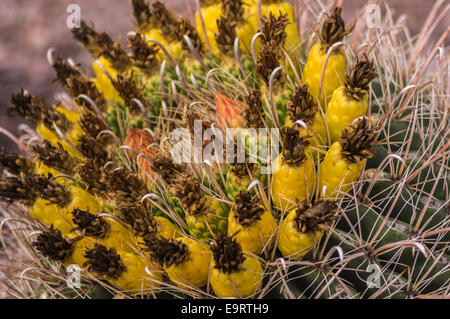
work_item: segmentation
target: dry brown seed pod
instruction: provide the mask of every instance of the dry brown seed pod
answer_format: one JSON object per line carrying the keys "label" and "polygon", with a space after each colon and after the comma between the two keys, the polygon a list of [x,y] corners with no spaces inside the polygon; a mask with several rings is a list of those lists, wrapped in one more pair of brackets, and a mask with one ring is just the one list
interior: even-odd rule
{"label": "dry brown seed pod", "polygon": [[345,36],[352,32],[355,26],[356,22],[348,29],[345,29],[345,23],[342,17],[341,18],[342,8],[340,7],[336,7],[331,15],[329,15],[322,25],[321,33],[319,35],[322,45],[322,50],[326,53],[332,45],[343,40]]}
{"label": "dry brown seed pod", "polygon": [[154,261],[163,266],[167,268],[181,263],[189,259],[190,252],[189,251],[188,246],[181,241],[175,239],[171,239],[152,237],[153,238],[146,239],[145,242],[148,251],[150,251],[150,258]]}
{"label": "dry brown seed pod", "polygon": [[60,231],[56,229],[54,229],[52,225],[48,230],[43,232],[38,235],[36,239],[33,243],[33,247],[39,251],[44,256],[57,261],[64,262],[69,255],[72,253],[73,243],[79,239],[69,240],[63,237]]}
{"label": "dry brown seed pod", "polygon": [[152,15],[148,3],[147,3],[143,0],[132,0],[133,14],[136,20],[134,21],[133,21],[137,28],[142,31],[145,31],[150,28],[150,26]]}
{"label": "dry brown seed pod", "polygon": [[234,212],[234,216],[237,222],[241,225],[245,227],[250,226],[254,224],[259,220],[261,220],[261,216],[263,215],[265,211],[264,209],[257,200],[253,199],[249,192],[240,192],[237,196],[233,208]]}
{"label": "dry brown seed pod", "polygon": [[109,249],[102,245],[96,244],[93,249],[87,249],[85,255],[84,255],[87,260],[83,266],[87,267],[88,271],[94,272],[101,276],[111,279],[118,278],[126,269],[126,268],[114,247]]}
{"label": "dry brown seed pod", "polygon": [[157,56],[159,51],[159,48],[157,44],[153,44],[149,45],[140,33],[130,34],[127,38],[132,52],[131,56],[131,60],[133,64],[141,70],[148,75],[152,74],[158,69],[159,63]]}
{"label": "dry brown seed pod", "polygon": [[174,181],[171,187],[171,192],[174,196],[178,198],[183,208],[189,215],[194,216],[200,216],[206,214],[209,210],[209,202],[203,191],[199,182],[194,176],[188,174],[184,174],[177,177]]}
{"label": "dry brown seed pod", "polygon": [[352,163],[353,163],[369,158],[373,157],[375,151],[373,147],[376,141],[376,134],[377,128],[371,125],[368,119],[364,117],[363,119],[358,120],[356,124],[349,127],[345,129],[342,133],[340,141],[341,147],[342,147],[341,152],[343,158]]}
{"label": "dry brown seed pod", "polygon": [[301,201],[297,200],[297,207],[295,221],[298,232],[304,233],[318,231],[325,231],[328,229],[328,225],[330,224],[340,216],[340,214],[337,208],[337,203],[332,200],[321,200],[317,201],[314,205],[308,205]]}
{"label": "dry brown seed pod", "polygon": [[293,126],[287,128],[285,127],[283,132],[282,139],[282,147],[283,161],[289,165],[298,165],[306,159],[305,150],[309,143],[308,138],[311,137],[310,135],[300,136],[300,133],[303,128],[299,125],[294,124]]}
{"label": "dry brown seed pod", "polygon": [[37,144],[32,147],[33,150],[37,155],[38,160],[45,164],[47,166],[55,169],[63,173],[71,176],[75,174],[75,170],[78,164],[79,164],[79,160],[70,156],[64,149],[60,143],[58,143],[58,147],[53,146],[48,140],[44,140],[42,144]]}
{"label": "dry brown seed pod", "polygon": [[120,219],[124,222],[128,224],[132,228],[135,235],[144,239],[149,239],[157,235],[158,231],[158,224],[145,204],[138,202],[134,202],[122,201],[117,204],[117,209],[120,213]]}
{"label": "dry brown seed pod", "polygon": [[15,152],[10,152],[6,151],[4,147],[0,147],[0,165],[7,169],[11,173],[16,175],[20,175],[22,173],[26,175],[32,174],[34,170],[34,163],[29,159]]}
{"label": "dry brown seed pod", "polygon": [[265,127],[263,119],[264,117],[264,112],[261,97],[261,91],[254,88],[245,98],[246,104],[244,109],[243,116],[246,122],[247,127],[257,129]]}
{"label": "dry brown seed pod", "polygon": [[266,46],[270,46],[276,54],[279,60],[283,55],[283,50],[287,36],[287,34],[285,30],[287,25],[290,24],[286,14],[280,14],[277,18],[271,11],[268,17],[263,17],[263,23],[261,31],[263,35],[262,38],[262,45]]}
{"label": "dry brown seed pod", "polygon": [[304,122],[309,126],[311,125],[318,110],[318,105],[315,101],[313,97],[308,91],[308,87],[305,83],[305,85],[300,85],[296,87],[293,95],[289,104],[288,103],[289,117],[293,124],[298,120],[302,120]]}
{"label": "dry brown seed pod", "polygon": [[211,244],[211,248],[216,268],[223,272],[228,274],[239,271],[241,267],[245,260],[242,248],[236,240],[231,236],[227,236],[221,232]]}
{"label": "dry brown seed pod", "polygon": [[106,238],[107,234],[110,229],[110,226],[103,217],[100,217],[87,211],[76,208],[72,212],[72,219],[73,223],[78,226],[71,231],[77,230],[81,232],[83,236],[87,236],[97,238]]}
{"label": "dry brown seed pod", "polygon": [[345,76],[345,91],[348,96],[358,101],[360,101],[368,92],[370,83],[375,79],[375,68],[373,60],[369,61],[366,55],[364,54],[362,59],[357,59],[356,63],[353,67],[350,74]]}
{"label": "dry brown seed pod", "polygon": [[135,81],[133,72],[130,72],[128,75],[124,74],[117,74],[116,80],[112,80],[112,84],[119,94],[124,101],[125,106],[129,109],[132,114],[140,114],[142,111],[139,105],[136,101],[137,99],[143,105],[144,109],[148,109],[148,101],[144,98],[142,94],[142,90],[138,88]]}
{"label": "dry brown seed pod", "polygon": [[234,56],[234,43],[237,35],[236,32],[236,22],[228,20],[227,18],[222,16],[217,21],[218,32],[215,35],[215,39],[220,52],[227,56]]}

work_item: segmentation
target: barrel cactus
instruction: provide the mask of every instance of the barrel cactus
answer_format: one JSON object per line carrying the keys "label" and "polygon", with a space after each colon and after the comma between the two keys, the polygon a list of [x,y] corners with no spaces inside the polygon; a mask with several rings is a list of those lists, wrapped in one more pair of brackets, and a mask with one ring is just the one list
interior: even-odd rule
{"label": "barrel cactus", "polygon": [[[293,7],[286,1],[263,1],[259,11],[256,1],[201,0],[194,22],[179,16],[157,1],[131,0],[136,29],[127,34],[128,47],[84,22],[71,33],[94,57],[93,78],[69,60],[50,51],[49,60],[72,103],[50,104],[36,93],[23,90],[13,94],[7,114],[35,122],[36,129],[26,129],[18,139],[2,128],[19,146],[21,154],[0,149],[0,200],[1,242],[11,267],[1,271],[7,275],[0,283],[13,298],[113,298],[154,297],[211,298],[415,298],[448,296],[450,284],[448,146],[448,87],[442,81],[445,77],[443,37],[433,44],[431,38],[409,36],[406,27],[393,21],[390,9],[375,33],[361,16],[356,26],[344,26],[340,8],[330,8],[326,15],[315,16],[323,9],[318,1],[304,7],[303,29],[297,28]],[[243,160],[219,147],[236,143],[229,135],[235,128],[275,130],[276,134],[242,142]],[[65,284],[73,264],[81,268],[81,287],[73,290]],[[179,282],[180,274],[201,275],[201,280]],[[433,20],[442,2],[437,3],[428,20]],[[261,243],[256,250],[247,250],[254,243]],[[250,145],[256,145],[257,154],[250,153]],[[320,123],[320,132],[309,124]]]}

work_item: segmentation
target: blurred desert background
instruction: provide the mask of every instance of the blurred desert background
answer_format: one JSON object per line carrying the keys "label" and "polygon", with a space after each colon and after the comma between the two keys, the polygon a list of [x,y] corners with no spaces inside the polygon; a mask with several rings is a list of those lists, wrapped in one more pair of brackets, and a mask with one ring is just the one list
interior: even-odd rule
{"label": "blurred desert background", "polygon": [[[70,56],[77,62],[81,63],[83,69],[88,69],[92,60],[88,53],[82,49],[72,37],[70,31],[66,25],[67,16],[66,9],[69,4],[78,4],[81,9],[81,18],[89,22],[94,20],[96,29],[107,31],[116,41],[120,34],[124,34],[133,28],[130,0],[70,0],[0,0],[0,125],[17,135],[17,125],[23,122],[23,119],[7,117],[6,113],[11,93],[23,87],[34,94],[39,94],[49,101],[54,103],[54,94],[61,90],[58,83],[50,83],[54,78],[54,72],[47,62],[46,57],[47,49],[51,47],[64,56]],[[412,35],[417,34],[420,30],[435,2],[431,0],[393,0],[388,2],[397,18],[404,14]],[[368,1],[362,0],[343,0],[343,16],[349,24],[358,12]],[[188,12],[194,7],[194,0],[165,0],[166,5],[181,14]],[[449,27],[450,16],[446,15],[431,36],[437,38]],[[0,134],[0,145],[10,149],[16,148],[7,137]],[[292,0],[302,2],[304,0]]]}

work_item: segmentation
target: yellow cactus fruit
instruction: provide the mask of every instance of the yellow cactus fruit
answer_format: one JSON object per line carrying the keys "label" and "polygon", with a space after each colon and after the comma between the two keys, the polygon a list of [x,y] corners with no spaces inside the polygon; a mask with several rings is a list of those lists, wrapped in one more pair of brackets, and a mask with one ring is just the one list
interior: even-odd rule
{"label": "yellow cactus fruit", "polygon": [[250,52],[252,36],[257,32],[254,26],[249,19],[250,11],[250,7],[246,1],[238,0],[239,1],[224,0],[213,3],[209,3],[201,6],[201,18],[197,11],[195,18],[196,25],[196,29],[201,39],[204,43],[208,42],[213,53],[233,56],[233,48],[236,36],[240,43],[240,48],[246,52]]}
{"label": "yellow cactus fruit", "polygon": [[28,213],[37,220],[49,227],[52,225],[64,234],[68,233],[73,228],[70,219],[67,219],[66,212],[64,208],[71,200],[71,195],[65,186],[56,182],[52,177],[48,178],[41,175],[34,175],[20,176],[21,177],[0,175],[0,196],[9,200],[14,200],[25,204],[28,208]]}
{"label": "yellow cactus fruit", "polygon": [[342,41],[346,35],[352,31],[354,24],[350,29],[346,30],[344,21],[341,16],[342,8],[336,7],[332,14],[323,22],[321,33],[319,34],[320,42],[314,44],[308,54],[306,63],[303,72],[303,82],[308,85],[309,91],[316,101],[320,102],[321,107],[325,110],[335,89],[343,84],[346,64],[346,58],[344,52],[341,48],[334,48],[330,55],[326,66],[322,85],[320,99],[319,96],[319,91],[328,50],[336,43]]}
{"label": "yellow cactus fruit", "polygon": [[182,235],[182,230],[176,225],[166,218],[161,216],[153,216],[146,205],[139,203],[131,203],[123,201],[123,202],[118,203],[117,208],[120,218],[124,223],[128,224],[133,231],[136,237],[141,238],[144,240],[155,237],[176,238]]}
{"label": "yellow cactus fruit", "polygon": [[211,285],[216,295],[222,298],[244,298],[253,296],[262,288],[262,281],[264,273],[261,265],[257,258],[253,257],[249,252],[245,252],[234,238],[220,234],[211,245],[211,249],[213,253],[213,261],[211,265],[211,274],[210,279]]}
{"label": "yellow cactus fruit", "polygon": [[306,150],[309,143],[306,136],[300,136],[301,132],[300,125],[297,124],[289,128],[286,128],[283,136],[282,153],[278,156],[273,165],[272,186],[271,192],[272,192],[273,203],[276,208],[282,211],[288,211],[295,207],[296,200],[309,201],[312,195],[314,188],[315,173],[313,160]]}
{"label": "yellow cactus fruit", "polygon": [[[320,165],[320,189],[323,191],[326,198],[332,198],[336,197],[341,198],[352,188],[352,183],[358,179],[363,169],[367,158],[373,157],[374,152],[373,145],[375,141],[375,128],[371,128],[368,120],[364,118],[358,121],[356,125],[345,129],[339,142],[333,143]],[[323,190],[324,186],[327,189]]]}
{"label": "yellow cactus fruit", "polygon": [[129,293],[150,294],[158,288],[162,279],[162,271],[158,266],[141,256],[129,252],[121,251],[117,251],[113,248],[107,248],[103,245],[95,244],[94,248],[86,250],[85,255],[87,260],[84,265],[89,271],[94,273],[99,277],[107,280],[112,284],[123,291]]}
{"label": "yellow cactus fruit", "polygon": [[319,201],[313,206],[304,204],[302,201],[297,201],[297,209],[290,211],[281,224],[278,242],[278,247],[284,257],[296,260],[301,260],[310,251],[314,248],[314,244],[319,242],[327,228],[326,223],[330,223],[338,217],[336,210],[336,206],[335,202],[329,201]]}
{"label": "yellow cactus fruit", "polygon": [[73,210],[72,215],[73,222],[77,227],[73,229],[79,231],[82,235],[94,239],[96,243],[102,244],[107,247],[113,247],[119,250],[124,251],[135,252],[138,250],[137,241],[132,232],[114,219],[101,216],[77,208]]}
{"label": "yellow cactus fruit", "polygon": [[203,287],[207,284],[209,275],[209,267],[212,258],[212,254],[209,246],[194,239],[186,237],[180,237],[176,239],[167,239],[163,237],[158,238],[154,237],[146,242],[152,260],[163,266],[171,280],[178,286],[184,288],[190,288],[195,287],[199,288]]}
{"label": "yellow cactus fruit", "polygon": [[288,105],[288,117],[284,126],[291,127],[296,121],[301,120],[306,125],[307,129],[301,132],[301,136],[310,135],[310,145],[314,147],[320,147],[323,145],[327,144],[326,130],[323,119],[317,104],[313,97],[308,91],[307,85],[301,85],[296,87],[294,92]]}
{"label": "yellow cactus fruit", "polygon": [[94,244],[86,238],[76,237],[72,235],[68,236],[63,236],[61,232],[53,227],[53,224],[49,229],[39,234],[33,243],[33,247],[44,256],[54,261],[58,261],[67,266],[74,264],[84,268],[83,264],[87,261],[83,254],[86,248],[92,248]]}
{"label": "yellow cactus fruit", "polygon": [[369,103],[369,96],[368,92],[370,82],[375,78],[375,70],[373,61],[368,61],[366,57],[362,60],[358,59],[352,70],[350,75],[346,76],[344,85],[335,90],[329,103],[326,114],[326,118],[329,131],[332,142],[338,141],[340,138],[343,130],[353,123],[354,120],[365,115],[367,111]]}
{"label": "yellow cactus fruit", "polygon": [[[272,14],[277,14],[285,16],[288,22],[285,29],[286,35],[286,41],[284,47],[288,53],[292,54],[297,50],[300,43],[300,38],[295,19],[295,16],[293,8],[289,1],[277,0],[273,0],[271,1],[263,1],[261,5],[261,18],[268,17]],[[250,5],[249,14],[247,15],[248,19],[254,27],[256,31],[260,29],[258,9],[258,0],[252,0]]]}
{"label": "yellow cactus fruit", "polygon": [[244,193],[240,192],[237,197],[228,218],[228,235],[230,236],[234,235],[235,239],[241,246],[244,249],[258,255],[264,251],[268,251],[272,246],[274,242],[278,225],[273,215],[262,206],[258,204],[258,201],[252,199],[249,193]]}

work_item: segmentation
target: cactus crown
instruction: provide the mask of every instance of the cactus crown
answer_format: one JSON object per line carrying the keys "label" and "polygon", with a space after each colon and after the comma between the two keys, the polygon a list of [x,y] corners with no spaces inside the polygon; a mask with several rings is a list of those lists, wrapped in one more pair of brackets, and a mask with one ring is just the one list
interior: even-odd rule
{"label": "cactus crown", "polygon": [[131,51],[131,60],[134,66],[138,67],[141,70],[148,75],[150,75],[158,68],[159,64],[157,57],[159,50],[158,45],[154,44],[148,45],[143,37],[139,32],[135,34],[131,34],[127,37]]}
{"label": "cactus crown", "polygon": [[78,163],[78,159],[71,157],[58,141],[58,147],[53,146],[48,140],[44,140],[42,144],[37,144],[32,147],[33,150],[37,155],[38,160],[42,162],[46,165],[64,173],[69,175],[73,175],[76,167]]}
{"label": "cactus crown", "polygon": [[167,239],[163,237],[157,238],[158,237],[153,237],[145,240],[146,245],[150,253],[150,258],[154,261],[163,266],[168,268],[169,267],[180,264],[189,259],[190,253],[188,246],[179,240],[173,239]]}
{"label": "cactus crown", "polygon": [[138,202],[136,203],[132,203],[125,201],[123,201],[117,204],[117,209],[120,213],[120,219],[126,223],[130,225],[136,235],[145,239],[151,238],[157,234],[158,230],[158,223],[153,217],[148,210],[146,206]]}
{"label": "cactus crown", "polygon": [[256,89],[252,89],[245,99],[246,104],[244,109],[243,116],[246,122],[247,127],[257,129],[265,127],[263,119],[264,117],[264,112],[261,97],[261,91]]}
{"label": "cactus crown", "polygon": [[201,216],[207,213],[209,209],[209,202],[203,191],[199,182],[194,176],[187,174],[182,174],[184,175],[177,176],[174,182],[173,189],[173,193],[180,201],[182,206],[187,213],[192,216]]}
{"label": "cactus crown", "polygon": [[148,5],[144,0],[132,0],[133,14],[135,18],[134,22],[136,26],[139,30],[143,31],[147,30],[150,26],[151,18],[152,18],[152,14]]}
{"label": "cactus crown", "polygon": [[0,147],[0,165],[7,169],[11,174],[19,175],[22,171],[26,175],[32,174],[34,167],[34,163],[29,159],[15,152],[9,152],[4,149],[4,147]]}
{"label": "cactus crown", "polygon": [[261,31],[263,35],[262,40],[262,46],[270,46],[276,54],[279,60],[282,56],[284,47],[287,36],[287,34],[285,30],[287,25],[290,24],[286,14],[280,14],[277,19],[271,11],[268,17],[263,17],[263,23]]}
{"label": "cactus crown", "polygon": [[108,233],[110,229],[110,225],[106,221],[104,218],[80,209],[76,208],[72,211],[72,219],[74,224],[79,226],[73,230],[80,230],[83,236],[95,237],[96,238],[105,238]]}
{"label": "cactus crown", "polygon": [[370,82],[375,78],[375,68],[373,60],[371,61],[368,60],[366,55],[364,55],[362,60],[357,59],[357,62],[352,69],[350,75],[346,75],[345,80],[345,90],[347,95],[352,98],[358,101],[362,99],[368,93],[369,87]]}
{"label": "cactus crown", "polygon": [[231,236],[227,236],[223,233],[220,233],[211,244],[211,248],[215,264],[214,263],[214,268],[219,269],[220,271],[228,274],[239,271],[245,259],[242,248],[238,242]]}
{"label": "cactus crown", "polygon": [[191,50],[190,49],[184,37],[184,35],[188,36],[192,43],[195,50],[200,54],[204,53],[204,49],[202,41],[198,33],[193,25],[184,17],[183,17],[178,20],[177,26],[178,25],[177,33],[178,39],[182,44],[183,50],[187,51]]}
{"label": "cactus crown", "polygon": [[[357,122],[342,133],[340,142],[331,145],[302,135],[326,133],[314,121],[318,108],[302,83],[311,83],[309,89],[332,89],[334,74],[319,80],[323,70],[315,66],[326,53],[340,54],[347,34],[340,8],[336,8],[316,30],[315,18],[323,7],[321,1],[311,1],[301,13],[312,18],[302,22],[302,33],[318,33],[318,43],[307,60],[309,47],[299,40],[299,32],[286,23],[295,23],[295,9],[283,0],[199,0],[202,6],[216,3],[210,8],[202,7],[203,21],[195,18],[199,35],[188,21],[170,12],[159,2],[149,7],[148,0],[132,0],[133,9],[139,33],[128,33],[129,48],[124,49],[107,35],[82,22],[80,29],[73,29],[74,36],[101,61],[108,60],[104,67],[94,63],[95,81],[70,60],[54,55],[51,62],[57,79],[72,98],[61,98],[61,105],[46,102],[23,91],[13,95],[10,111],[38,123],[38,130],[26,128],[18,139],[1,129],[21,146],[28,145],[28,161],[0,150],[0,160],[9,170],[0,180],[0,196],[21,203],[1,209],[0,220],[36,220],[31,223],[8,223],[8,230],[0,235],[10,258],[2,269],[12,282],[11,296],[31,297],[48,287],[51,296],[74,296],[58,278],[44,288],[16,282],[15,272],[33,267],[48,268],[47,264],[32,254],[27,239],[42,224],[54,225],[35,247],[48,256],[66,262],[90,245],[91,240],[83,240],[71,246],[72,236],[65,237],[64,208],[40,205],[40,198],[59,204],[86,200],[87,211],[74,210],[74,225],[86,235],[104,236],[109,226],[117,241],[132,239],[133,233],[113,231],[118,224],[91,214],[96,201],[73,184],[65,187],[46,177],[32,174],[32,164],[39,160],[87,186],[87,191],[112,207],[140,240],[158,251],[154,257],[168,267],[196,253],[185,240],[156,239],[163,225],[160,215],[170,216],[191,236],[203,241],[213,238],[214,272],[229,273],[245,271],[247,254],[233,238],[217,233],[226,229],[230,210],[227,206],[230,200],[254,178],[247,162],[207,167],[200,163],[177,165],[156,151],[168,151],[176,140],[164,136],[185,125],[191,129],[194,119],[205,119],[218,122],[221,127],[278,127],[285,123],[287,110],[293,122],[302,119],[309,127],[304,131],[298,123],[282,132],[282,153],[277,162],[296,168],[308,164],[306,178],[299,180],[285,172],[277,176],[270,174],[260,182],[265,190],[263,197],[240,193],[231,210],[235,224],[251,225],[270,215],[271,202],[279,211],[289,209],[280,199],[288,192],[312,198],[312,202],[298,203],[299,208],[289,214],[289,228],[279,219],[272,235],[281,240],[266,253],[254,253],[263,269],[258,276],[243,276],[242,285],[252,286],[258,280],[253,296],[273,298],[293,297],[320,298],[435,298],[445,294],[449,276],[448,255],[448,159],[446,99],[448,95],[443,86],[444,68],[423,66],[428,51],[420,48],[433,44],[433,31],[410,36],[407,27],[397,23],[388,8],[375,35],[368,27],[361,28],[353,46],[360,48],[368,47],[378,59],[373,62],[362,56],[347,77],[342,76],[343,58],[331,65],[345,81],[342,93],[352,103],[373,93],[368,111],[381,128],[376,158],[371,159],[376,132],[367,119]],[[142,289],[143,268],[127,263],[139,253],[117,251],[98,246],[87,253],[89,267],[109,278],[120,276],[118,281],[110,280],[115,294],[139,297],[147,293],[158,298],[174,293],[175,298],[221,297],[216,285],[191,290],[146,280]],[[296,235],[329,232],[313,255],[292,254],[282,248],[295,246],[295,236],[285,236],[291,227]],[[218,10],[224,12],[217,37],[221,54],[207,53],[206,43],[217,49],[210,31],[216,27]],[[367,264],[379,266],[381,286],[368,286]],[[339,124],[344,115],[357,116],[356,111],[343,115],[338,106],[335,114],[329,110],[329,123]],[[140,200],[150,189],[164,200],[164,205]],[[437,20],[443,5],[441,0],[431,11],[427,21]],[[265,147],[273,139],[252,140],[243,146]],[[340,125],[329,124],[328,141],[335,141]],[[257,50],[249,45],[257,28],[262,32]],[[89,284],[83,286],[80,297],[96,295]],[[74,104],[81,109],[79,124],[70,114]],[[88,281],[94,284],[106,278],[94,273]],[[156,34],[159,44],[147,43],[145,38]],[[120,92],[111,85],[106,69],[111,73]],[[136,176],[153,176],[158,173],[163,179],[141,179]],[[207,274],[210,264],[199,262],[198,266]],[[261,21],[255,16],[261,9],[267,17]],[[417,89],[406,90],[405,84],[417,83]],[[48,137],[44,126],[59,134]],[[80,153],[84,159],[72,159],[69,154]],[[134,130],[145,131],[144,127],[153,131],[147,136]],[[238,32],[240,48],[234,52]],[[39,143],[39,135],[52,142]],[[150,165],[130,147],[149,159]],[[393,38],[389,30],[401,30]],[[380,71],[373,85],[374,70]],[[338,219],[338,212],[345,212],[345,218]],[[327,197],[336,197],[336,202],[326,201]],[[307,148],[308,140],[315,145]]]}
{"label": "cactus crown", "polygon": [[50,229],[38,235],[37,239],[33,242],[33,246],[44,256],[56,261],[64,262],[66,258],[70,255],[72,250],[73,244],[76,240],[72,241],[64,238],[59,230],[53,228],[53,225],[51,225]]}
{"label": "cactus crown", "polygon": [[308,87],[305,83],[305,85],[300,85],[295,88],[295,91],[288,106],[290,119],[293,123],[298,120],[304,121],[307,125],[311,125],[313,121],[314,117],[318,111],[318,106],[311,94],[308,91]]}
{"label": "cactus crown", "polygon": [[23,178],[15,176],[10,176],[0,175],[0,198],[5,198],[9,201],[18,201],[28,205],[32,204],[37,197],[38,196],[33,188],[25,182]]}
{"label": "cactus crown", "polygon": [[289,165],[293,166],[297,166],[306,159],[305,150],[309,143],[306,139],[310,137],[310,135],[304,136],[300,136],[301,129],[300,125],[294,124],[292,127],[284,128],[282,140],[282,147],[283,161]]}
{"label": "cactus crown", "polygon": [[296,212],[295,223],[296,227],[299,232],[304,233],[316,231],[327,231],[327,224],[329,224],[335,220],[339,217],[339,211],[338,213],[336,202],[331,200],[320,200],[315,203],[312,207],[307,205],[301,201],[297,199],[297,208]]}
{"label": "cactus crown", "polygon": [[364,159],[371,158],[374,154],[374,150],[373,146],[376,141],[376,128],[371,126],[367,118],[363,118],[357,122],[356,126],[352,125],[348,128],[343,131],[341,136],[340,143],[342,148],[341,151],[342,156],[348,161],[352,163],[355,163]]}
{"label": "cactus crown", "polygon": [[126,267],[123,263],[120,257],[114,248],[107,249],[105,246],[96,243],[93,249],[86,249],[85,255],[84,255],[87,260],[82,266],[87,266],[89,271],[95,272],[99,275],[107,278],[114,279],[118,278],[126,269]]}
{"label": "cactus crown", "polygon": [[342,17],[341,18],[342,8],[340,7],[336,7],[331,15],[329,15],[322,25],[322,29],[319,35],[320,40],[322,45],[322,50],[326,53],[333,44],[339,42],[343,40],[345,36],[352,32],[355,26],[355,22],[349,29],[345,30],[345,23]]}
{"label": "cactus crown", "polygon": [[236,198],[235,203],[233,208],[235,220],[242,226],[246,227],[250,226],[254,224],[259,220],[261,220],[261,216],[263,215],[265,211],[263,207],[261,206],[257,200],[252,199],[251,195],[247,192],[240,192]]}

